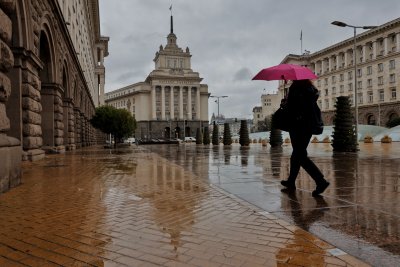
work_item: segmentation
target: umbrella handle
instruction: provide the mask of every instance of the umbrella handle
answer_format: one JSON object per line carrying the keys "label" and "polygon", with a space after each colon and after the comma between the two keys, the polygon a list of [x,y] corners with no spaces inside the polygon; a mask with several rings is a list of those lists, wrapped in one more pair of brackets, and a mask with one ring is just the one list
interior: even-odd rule
{"label": "umbrella handle", "polygon": [[282,75],[282,80],[283,78],[284,80],[284,85],[283,90],[284,88],[284,97],[286,100],[287,96],[287,89],[286,91],[287,80],[285,79],[284,78],[284,75]]}

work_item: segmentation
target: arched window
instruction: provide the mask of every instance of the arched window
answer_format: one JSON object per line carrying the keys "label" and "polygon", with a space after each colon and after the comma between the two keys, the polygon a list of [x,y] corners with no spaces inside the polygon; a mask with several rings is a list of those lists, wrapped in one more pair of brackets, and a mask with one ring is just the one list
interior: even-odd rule
{"label": "arched window", "polygon": [[373,114],[371,114],[367,116],[367,124],[370,125],[376,125],[376,120]]}

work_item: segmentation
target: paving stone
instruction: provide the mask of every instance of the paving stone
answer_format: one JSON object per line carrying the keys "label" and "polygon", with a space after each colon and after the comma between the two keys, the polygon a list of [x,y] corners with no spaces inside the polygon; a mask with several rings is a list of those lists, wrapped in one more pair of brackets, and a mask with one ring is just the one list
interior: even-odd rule
{"label": "paving stone", "polygon": [[259,208],[215,188],[202,178],[155,154],[134,146],[111,153],[103,148],[88,148],[59,155],[49,155],[43,160],[23,163],[24,176],[22,185],[0,196],[0,267],[11,263],[32,266],[165,266],[244,266],[305,265],[310,259],[315,267],[327,264],[342,266],[360,261],[348,255],[341,258],[329,255],[318,245],[327,243],[304,231],[300,231],[291,224],[259,213]]}

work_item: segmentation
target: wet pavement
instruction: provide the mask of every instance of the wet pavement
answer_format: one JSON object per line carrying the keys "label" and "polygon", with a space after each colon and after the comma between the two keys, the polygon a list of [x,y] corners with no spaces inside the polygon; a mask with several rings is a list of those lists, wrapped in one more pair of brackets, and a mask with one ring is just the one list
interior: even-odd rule
{"label": "wet pavement", "polygon": [[23,184],[0,196],[0,266],[256,266],[368,266],[365,262],[375,266],[400,266],[399,223],[399,175],[400,147],[395,144],[384,146],[380,144],[362,145],[359,154],[333,155],[328,144],[312,144],[309,152],[331,183],[323,198],[311,198],[314,185],[303,171],[297,182],[298,189],[295,194],[282,193],[279,181],[287,176],[290,149],[287,145],[279,151],[255,144],[248,149],[242,149],[237,145],[227,148],[189,144],[180,145],[146,146],[121,148],[116,151],[100,148],[88,148],[63,155],[51,155],[40,161],[23,163]]}
{"label": "wet pavement", "polygon": [[330,144],[310,144],[309,155],[321,169],[331,185],[324,193],[322,198],[313,198],[310,193],[316,188],[312,180],[302,169],[296,183],[297,189],[295,193],[289,194],[281,191],[280,180],[288,178],[289,161],[291,150],[290,144],[285,144],[282,149],[273,149],[256,144],[251,145],[249,149],[242,149],[237,144],[227,149],[222,146],[216,148],[191,145],[180,146],[173,149],[153,146],[151,150],[158,153],[199,176],[208,178],[211,183],[236,196],[290,223],[294,224],[345,251],[375,266],[400,266],[400,143],[384,144],[378,143],[368,144],[360,143],[360,151],[356,153],[333,153]]}

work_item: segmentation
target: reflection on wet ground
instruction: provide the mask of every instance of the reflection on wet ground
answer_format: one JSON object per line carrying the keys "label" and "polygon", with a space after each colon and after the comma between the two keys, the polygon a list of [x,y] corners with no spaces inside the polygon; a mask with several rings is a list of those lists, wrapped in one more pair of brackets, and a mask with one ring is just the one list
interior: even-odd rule
{"label": "reflection on wet ground", "polygon": [[[23,162],[23,184],[0,196],[0,266],[157,266],[272,266],[368,266],[362,262],[303,230],[265,211],[271,206],[277,214],[281,212],[291,218],[292,213],[301,227],[312,230],[315,224],[312,220],[322,222],[335,200],[318,200],[307,198],[308,192],[302,189],[294,196],[276,197],[282,195],[276,185],[280,171],[284,172],[285,151],[271,161],[266,161],[270,152],[256,149],[240,150],[234,147],[227,149],[202,148],[195,146],[164,146],[152,148],[178,164],[176,164],[139,146],[115,150],[89,148],[60,155],[50,155],[38,162]],[[222,190],[209,182],[231,191],[243,199],[250,195],[256,200],[265,201],[266,205],[262,210]],[[344,204],[344,208],[353,206]]]}
{"label": "reflection on wet ground", "polygon": [[333,153],[330,144],[310,144],[309,154],[332,184],[321,198],[312,198],[311,193],[315,186],[312,180],[302,169],[297,181],[297,191],[293,193],[281,192],[279,181],[288,177],[291,148],[289,144],[279,149],[273,149],[256,144],[251,145],[249,149],[242,149],[237,145],[228,148],[188,144],[177,146],[148,146],[149,150],[154,151],[224,190],[314,234],[347,252],[360,258],[376,266],[400,266],[400,143],[386,144],[376,143],[370,144],[360,143],[360,151],[356,153]]}

